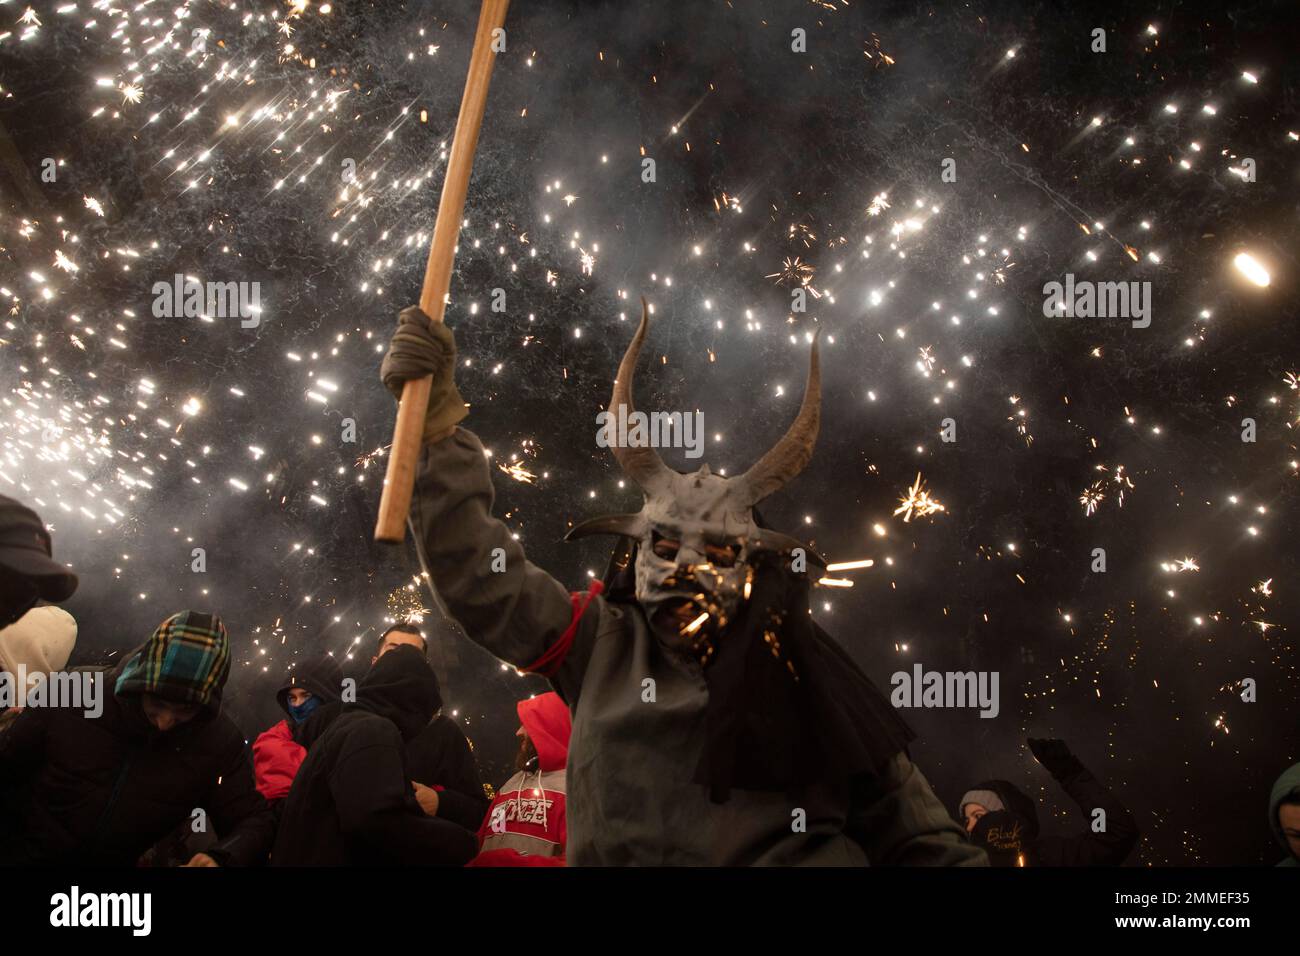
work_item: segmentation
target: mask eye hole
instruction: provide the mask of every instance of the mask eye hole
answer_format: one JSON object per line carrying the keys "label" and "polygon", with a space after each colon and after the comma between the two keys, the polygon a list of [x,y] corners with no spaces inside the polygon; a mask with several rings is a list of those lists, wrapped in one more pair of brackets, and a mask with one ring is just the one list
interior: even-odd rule
{"label": "mask eye hole", "polygon": [[664,537],[657,532],[653,532],[653,550],[656,556],[665,560],[675,560],[681,544],[678,540]]}
{"label": "mask eye hole", "polygon": [[738,548],[734,545],[709,545],[705,548],[708,559],[716,567],[730,568],[735,565],[738,555]]}

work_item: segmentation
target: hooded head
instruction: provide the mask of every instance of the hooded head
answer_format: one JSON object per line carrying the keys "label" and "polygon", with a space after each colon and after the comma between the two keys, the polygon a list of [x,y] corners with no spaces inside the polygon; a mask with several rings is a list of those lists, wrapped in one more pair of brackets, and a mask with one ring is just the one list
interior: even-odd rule
{"label": "hooded head", "polygon": [[429,724],[441,706],[440,688],[436,675],[423,655],[411,645],[400,645],[381,655],[358,685],[356,704],[345,705],[345,709],[356,708],[392,720],[406,742],[412,740]]}
{"label": "hooded head", "polygon": [[1282,773],[1271,790],[1269,808],[1269,822],[1275,837],[1289,855],[1279,866],[1300,866],[1300,763],[1296,763]]}
{"label": "hooded head", "polygon": [[978,784],[963,795],[958,807],[958,815],[968,831],[973,833],[983,816],[995,813],[1008,813],[1020,822],[1022,831],[1028,840],[1034,840],[1039,834],[1036,806],[1033,800],[1007,780],[992,780]]}
{"label": "hooded head", "polygon": [[51,537],[37,514],[14,499],[0,495],[0,627],[6,627],[19,619],[40,600],[55,602],[67,600],[76,591],[78,578],[67,568],[52,559]]}
{"label": "hooded head", "polygon": [[0,631],[0,670],[17,675],[21,666],[30,677],[38,673],[48,674],[63,669],[71,655],[77,637],[77,622],[66,610],[52,606],[42,606],[31,609],[17,621]]}
{"label": "hooded head", "polygon": [[146,715],[153,700],[183,708],[195,708],[204,716],[215,716],[220,709],[222,691],[230,671],[229,642],[226,628],[219,617],[205,612],[184,611],[173,615],[160,624],[146,643],[121,665],[115,685],[115,693],[120,699],[144,698]]}
{"label": "hooded head", "polygon": [[[319,706],[340,700],[343,677],[341,669],[331,656],[323,654],[298,663],[290,669],[276,694],[277,704],[298,724]],[[290,703],[290,692],[295,689],[305,690],[310,696],[310,701],[295,706]]]}
{"label": "hooded head", "polygon": [[[597,533],[614,533],[638,540],[634,591],[647,616],[661,633],[695,636],[722,631],[734,616],[748,589],[751,559],[758,551],[786,551],[803,546],[798,540],[757,526],[753,506],[796,476],[811,458],[820,422],[820,379],[818,351],[814,340],[807,385],[799,413],[783,438],[744,474],[733,478],[714,474],[707,465],[688,475],[669,469],[650,445],[621,446],[614,439],[608,442],[623,471],[641,488],[645,498],[641,512],[594,518],[575,527],[566,538],[574,539]],[[621,407],[626,418],[634,413],[633,380],[638,357],[648,329],[648,307],[642,298],[643,312],[639,327],[619,367],[610,402],[609,421],[618,420]]]}
{"label": "hooded head", "polygon": [[568,707],[556,693],[549,692],[518,702],[517,710],[522,727],[538,758],[538,769],[545,772],[565,769],[571,729],[571,719]]}

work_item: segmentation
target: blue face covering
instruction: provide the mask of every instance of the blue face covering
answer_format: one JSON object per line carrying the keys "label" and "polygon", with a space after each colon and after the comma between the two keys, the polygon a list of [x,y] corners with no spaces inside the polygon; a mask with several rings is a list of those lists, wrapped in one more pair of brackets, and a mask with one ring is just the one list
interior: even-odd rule
{"label": "blue face covering", "polygon": [[321,700],[313,695],[300,705],[290,705],[289,708],[290,715],[296,724],[300,724],[305,720],[319,707]]}

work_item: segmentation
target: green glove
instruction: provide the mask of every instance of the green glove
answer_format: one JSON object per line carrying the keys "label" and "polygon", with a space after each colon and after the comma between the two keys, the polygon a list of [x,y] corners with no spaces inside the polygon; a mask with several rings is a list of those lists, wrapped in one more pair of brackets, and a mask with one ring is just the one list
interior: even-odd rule
{"label": "green glove", "polygon": [[390,392],[400,400],[405,381],[432,375],[433,380],[426,412],[423,435],[426,442],[432,437],[441,435],[465,418],[468,412],[454,382],[456,348],[452,331],[442,322],[434,322],[416,305],[400,312],[398,329],[393,336],[381,366],[381,379]]}

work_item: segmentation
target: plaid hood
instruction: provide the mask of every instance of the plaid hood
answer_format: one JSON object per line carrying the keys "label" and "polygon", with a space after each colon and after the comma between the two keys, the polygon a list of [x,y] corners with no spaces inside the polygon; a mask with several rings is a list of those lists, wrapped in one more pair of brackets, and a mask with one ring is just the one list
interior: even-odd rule
{"label": "plaid hood", "polygon": [[221,693],[230,671],[228,635],[223,623],[217,616],[203,612],[183,611],[165,620],[142,647],[122,665],[115,687],[117,696],[136,696],[149,693],[175,703],[200,705],[208,715],[214,716],[220,711]]}

